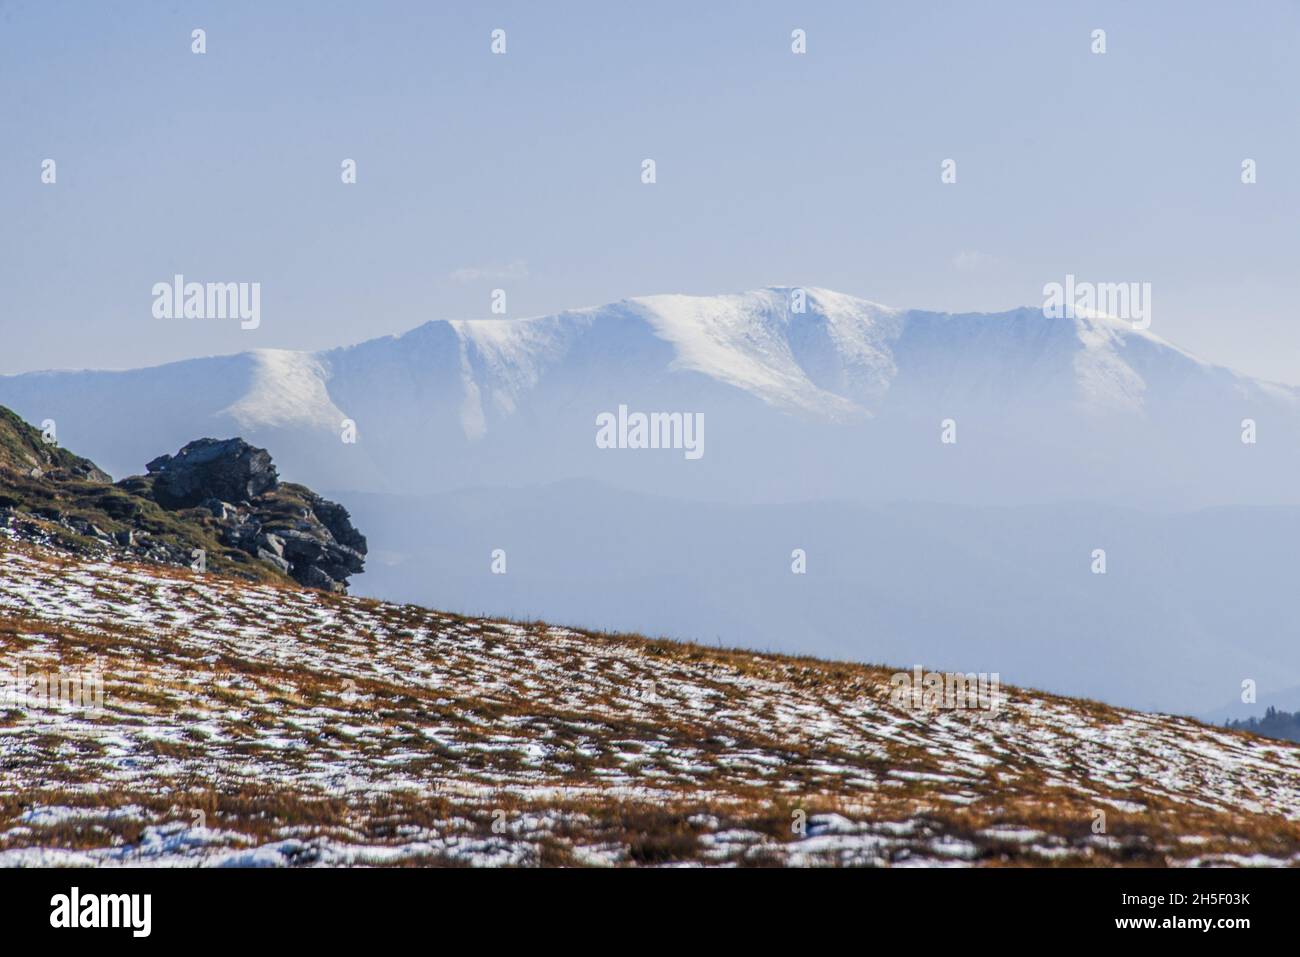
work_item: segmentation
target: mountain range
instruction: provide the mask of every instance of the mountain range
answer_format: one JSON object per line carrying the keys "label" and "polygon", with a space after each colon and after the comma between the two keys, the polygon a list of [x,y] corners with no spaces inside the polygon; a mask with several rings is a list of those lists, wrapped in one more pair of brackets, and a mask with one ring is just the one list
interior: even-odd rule
{"label": "mountain range", "polygon": [[[1124,321],[1097,316],[1045,317],[1042,308],[957,315],[893,309],[828,290],[780,288],[713,297],[651,296],[537,318],[429,322],[410,331],[321,352],[260,350],[126,371],[39,372],[0,377],[0,401],[33,422],[55,419],[64,442],[117,474],[138,472],[154,449],[179,446],[199,432],[237,436],[276,451],[277,460],[310,483],[336,489],[419,494],[471,487],[589,478],[629,489],[732,502],[840,498],[873,501],[902,499],[981,503],[1085,499],[1168,506],[1298,502],[1288,468],[1300,463],[1300,390],[1247,377],[1205,362]],[[664,450],[617,454],[596,446],[596,416],[618,410],[704,413],[705,454],[693,462]],[[1242,420],[1257,422],[1258,443],[1243,447]],[[956,443],[940,443],[943,420],[953,420]],[[344,422],[355,423],[356,443],[343,442]]]}

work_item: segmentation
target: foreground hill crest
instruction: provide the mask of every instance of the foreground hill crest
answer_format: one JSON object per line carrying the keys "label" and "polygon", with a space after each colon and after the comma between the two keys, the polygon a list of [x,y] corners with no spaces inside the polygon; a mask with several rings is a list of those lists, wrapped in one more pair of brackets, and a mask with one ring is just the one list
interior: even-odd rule
{"label": "foreground hill crest", "polygon": [[17,542],[0,531],[0,655],[9,667],[49,676],[92,670],[103,677],[103,706],[97,710],[8,708],[0,734],[0,825],[0,865],[174,864],[319,865],[370,864],[622,865],[687,863],[892,865],[937,864],[1300,864],[1300,747],[1167,716],[1145,714],[1003,686],[998,712],[903,710],[891,704],[891,669],[799,659],[457,615],[165,568],[86,560]]}

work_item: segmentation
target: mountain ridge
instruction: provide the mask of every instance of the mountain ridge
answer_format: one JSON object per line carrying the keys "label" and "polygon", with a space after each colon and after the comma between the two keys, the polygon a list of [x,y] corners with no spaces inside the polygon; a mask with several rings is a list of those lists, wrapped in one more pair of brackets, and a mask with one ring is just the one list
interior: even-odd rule
{"label": "mountain ridge", "polygon": [[[1300,388],[1236,372],[1231,367],[1204,359],[1146,329],[1135,328],[1129,322],[1097,312],[1081,310],[1062,317],[1046,317],[1040,308],[1024,306],[998,311],[951,312],[898,308],[820,287],[769,286],[746,292],[714,295],[658,294],[630,297],[608,303],[525,317],[432,319],[402,331],[317,350],[262,348],[178,360],[125,369],[47,369],[7,374],[0,379],[36,375],[63,375],[81,372],[123,373],[171,367],[181,363],[253,357],[270,360],[301,356],[305,368],[284,370],[289,373],[313,372],[327,380],[326,369],[311,369],[310,360],[318,362],[381,343],[416,342],[444,329],[454,331],[461,343],[508,361],[511,346],[519,354],[521,345],[509,340],[523,328],[571,323],[590,323],[611,319],[648,323],[662,339],[686,350],[676,361],[679,368],[708,373],[726,364],[704,362],[710,344],[719,345],[718,329],[735,309],[766,319],[784,319],[788,328],[804,330],[826,321],[833,335],[846,343],[844,348],[871,356],[871,350],[862,346],[898,338],[902,326],[914,320],[967,324],[1025,318],[1041,322],[1040,328],[1088,341],[1133,336],[1166,349],[1199,366],[1228,373],[1300,401]],[[812,310],[796,311],[789,304],[796,293],[803,293]],[[872,333],[874,340],[852,342],[855,331]],[[703,329],[691,329],[694,319],[707,323]],[[752,327],[739,330],[744,338],[752,337]]]}
{"label": "mountain ridge", "polygon": [[[139,426],[146,425],[173,446],[190,437],[196,425],[252,436],[314,485],[390,492],[488,484],[526,461],[539,481],[588,476],[647,489],[666,483],[685,493],[793,496],[802,483],[780,459],[787,446],[829,477],[842,470],[841,494],[966,494],[938,482],[919,441],[936,441],[940,420],[961,422],[963,442],[978,442],[986,461],[968,470],[974,496],[1011,498],[1075,473],[1060,497],[1117,484],[1113,476],[1155,442],[1170,474],[1183,474],[1189,503],[1244,500],[1223,490],[1222,476],[1202,477],[1201,458],[1228,455],[1246,418],[1259,419],[1271,439],[1300,437],[1300,389],[1255,379],[1193,356],[1149,331],[1093,315],[1047,318],[1040,309],[958,314],[896,309],[828,290],[805,289],[805,312],[794,312],[790,286],[724,296],[649,296],[527,319],[434,320],[398,334],[319,351],[264,349],[130,370],[26,373],[0,377],[0,401],[35,421],[53,416],[78,447],[116,471],[139,470]],[[593,418],[622,404],[635,408],[705,412],[713,440],[727,450],[688,472],[645,460],[592,455]],[[1273,440],[1254,457],[1277,461],[1253,479],[1269,487],[1263,500],[1295,501],[1295,490],[1274,478],[1296,455]],[[997,460],[1020,454],[1033,481],[1005,489]],[[344,423],[355,424],[357,443],[340,447]]]}

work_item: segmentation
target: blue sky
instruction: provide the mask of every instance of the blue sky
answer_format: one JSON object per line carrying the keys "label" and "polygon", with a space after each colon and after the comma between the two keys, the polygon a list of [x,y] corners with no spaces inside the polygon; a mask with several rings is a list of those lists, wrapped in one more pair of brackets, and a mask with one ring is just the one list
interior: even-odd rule
{"label": "blue sky", "polygon": [[[259,347],[320,348],[400,331],[434,318],[488,317],[490,289],[505,287],[512,317],[660,292],[720,293],[776,284],[820,285],[898,306],[967,311],[1039,304],[1043,285],[1073,273],[1082,279],[1153,283],[1153,331],[1203,356],[1264,377],[1300,384],[1300,223],[1299,6],[1295,2],[1211,3],[479,3],[66,3],[0,2],[0,288],[5,296],[0,373],[52,367],[124,367]],[[150,287],[178,272],[193,280],[261,282],[262,326],[153,319]],[[507,30],[508,54],[490,54],[489,32]],[[790,53],[790,30],[807,30],[808,54]],[[1259,183],[1241,185],[1240,162],[1257,160]],[[358,184],[340,183],[342,159],[358,161]],[[206,29],[208,53],[190,53],[190,30]],[[42,159],[58,161],[58,183],[40,183]],[[1107,30],[1107,54],[1089,52],[1092,29]],[[658,183],[640,183],[640,162],[656,159]],[[958,183],[941,184],[939,165],[957,159]]]}

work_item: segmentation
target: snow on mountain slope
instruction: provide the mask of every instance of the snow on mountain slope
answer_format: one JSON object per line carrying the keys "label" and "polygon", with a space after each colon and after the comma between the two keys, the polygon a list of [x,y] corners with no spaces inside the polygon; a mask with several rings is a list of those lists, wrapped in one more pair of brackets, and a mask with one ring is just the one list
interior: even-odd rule
{"label": "snow on mountain slope", "polygon": [[330,399],[324,369],[320,361],[310,354],[284,350],[264,349],[249,353],[254,365],[248,390],[236,401],[218,414],[230,416],[241,429],[250,430],[267,427],[301,426],[338,430],[345,415]]}
{"label": "snow on mountain slope", "polygon": [[465,401],[464,429],[467,439],[481,438],[486,429],[486,417],[482,402],[487,401],[496,414],[508,416],[517,411],[517,403],[538,384],[548,368],[564,356],[575,338],[581,336],[594,318],[594,313],[564,315],[515,322],[484,320],[450,321],[449,326],[460,336],[460,359]]}
{"label": "snow on mountain slope", "polygon": [[838,419],[864,413],[868,409],[854,401],[882,395],[895,371],[885,339],[898,333],[897,312],[867,302],[819,290],[807,290],[812,310],[792,313],[789,290],[771,289],[735,296],[699,297],[675,295],[654,296],[630,300],[650,327],[676,350],[672,367],[708,376],[750,393],[772,406]]}
{"label": "snow on mountain slope", "polygon": [[1006,687],[998,711],[913,709],[890,702],[890,669],[745,653],[532,624],[465,618],[419,608],[244,583],[182,571],[75,560],[0,536],[0,662],[9,674],[103,677],[100,706],[42,708],[10,699],[0,718],[0,864],[172,864],[313,865],[422,863],[627,865],[632,864],[1300,864],[1300,747],[1195,723]]}
{"label": "snow on mountain slope", "polygon": [[[1056,499],[1112,494],[1108,482],[1142,456],[1152,457],[1147,473],[1184,476],[1188,501],[1203,504],[1246,500],[1219,471],[1238,450],[1241,419],[1256,418],[1271,440],[1252,453],[1265,500],[1293,500],[1295,490],[1280,478],[1300,452],[1300,389],[1256,381],[1202,361],[1125,322],[1100,316],[1046,318],[1041,309],[957,315],[898,310],[827,290],[778,287],[734,295],[645,297],[533,319],[435,321],[404,333],[314,354],[269,350],[123,372],[59,372],[0,377],[0,401],[34,422],[56,417],[67,440],[117,474],[140,471],[148,449],[189,441],[198,431],[235,434],[276,450],[286,467],[322,488],[419,492],[529,480],[594,479],[693,497],[788,498],[806,494],[809,475],[826,486],[819,495],[892,497],[919,495],[977,501],[1036,490]],[[665,457],[596,454],[594,418],[621,405],[633,410],[699,412],[708,418],[709,450],[688,468]],[[961,421],[967,482],[954,488],[929,459],[941,419]],[[343,419],[356,421],[360,442],[347,448],[338,441]],[[803,311],[796,310],[796,291],[807,297]]]}

